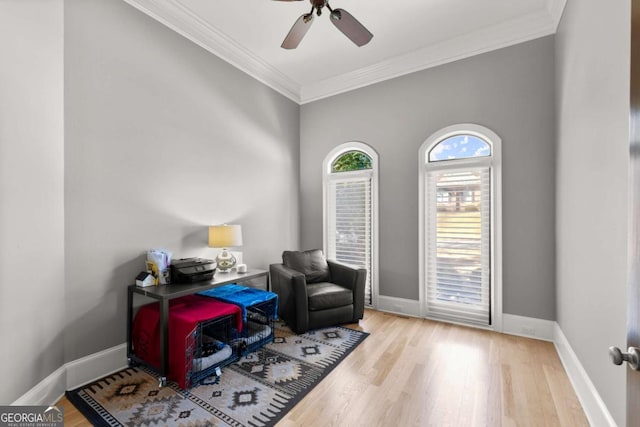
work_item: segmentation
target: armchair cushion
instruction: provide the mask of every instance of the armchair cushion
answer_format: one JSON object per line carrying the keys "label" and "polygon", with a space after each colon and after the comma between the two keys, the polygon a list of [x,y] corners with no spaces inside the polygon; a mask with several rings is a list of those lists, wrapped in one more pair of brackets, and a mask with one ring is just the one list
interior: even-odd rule
{"label": "armchair cushion", "polygon": [[353,292],[349,289],[332,283],[324,282],[320,282],[312,284],[308,284],[307,287],[308,307],[309,311],[316,311],[351,305],[353,304]]}
{"label": "armchair cushion", "polygon": [[282,257],[284,266],[305,274],[307,284],[311,283],[326,282],[330,280],[330,273],[328,264],[321,250],[319,249],[313,249],[315,250],[299,251],[284,251]]}

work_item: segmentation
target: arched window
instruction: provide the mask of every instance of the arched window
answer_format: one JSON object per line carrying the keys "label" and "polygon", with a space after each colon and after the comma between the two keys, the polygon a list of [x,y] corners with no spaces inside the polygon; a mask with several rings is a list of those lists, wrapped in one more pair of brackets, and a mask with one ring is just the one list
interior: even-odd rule
{"label": "arched window", "polygon": [[358,150],[351,150],[340,155],[331,163],[331,172],[343,172],[363,170],[372,169],[372,158],[367,154]]}
{"label": "arched window", "polygon": [[323,163],[324,189],[324,250],[328,258],[350,265],[367,269],[367,277],[365,289],[365,304],[376,307],[377,299],[377,189],[378,160],[377,153],[368,145],[356,142],[350,142],[338,146],[327,155]]}
{"label": "arched window", "polygon": [[421,300],[425,316],[501,329],[501,310],[500,197],[500,138],[489,129],[474,124],[462,124],[445,128],[437,132],[425,141],[420,150],[420,258]]}
{"label": "arched window", "polygon": [[428,161],[433,162],[462,159],[464,158],[487,157],[491,156],[491,145],[480,137],[464,133],[448,137],[434,145],[429,151]]}

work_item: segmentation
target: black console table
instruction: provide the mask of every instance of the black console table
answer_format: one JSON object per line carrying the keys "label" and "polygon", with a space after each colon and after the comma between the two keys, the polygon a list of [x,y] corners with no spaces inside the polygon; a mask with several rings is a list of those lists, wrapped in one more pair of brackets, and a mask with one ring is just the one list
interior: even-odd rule
{"label": "black console table", "polygon": [[[135,363],[147,364],[146,362],[138,358],[133,351],[132,340],[133,310],[133,302],[135,293],[159,301],[160,307],[160,365],[158,369],[160,376],[160,387],[165,386],[168,372],[168,355],[169,303],[171,299],[193,294],[230,283],[236,283],[265,290],[269,290],[269,274],[268,270],[250,269],[245,273],[230,272],[226,273],[216,272],[213,280],[188,284],[174,284],[144,287],[133,285],[128,286],[127,309],[127,354],[129,366]],[[264,285],[256,285],[256,281],[264,281]]]}

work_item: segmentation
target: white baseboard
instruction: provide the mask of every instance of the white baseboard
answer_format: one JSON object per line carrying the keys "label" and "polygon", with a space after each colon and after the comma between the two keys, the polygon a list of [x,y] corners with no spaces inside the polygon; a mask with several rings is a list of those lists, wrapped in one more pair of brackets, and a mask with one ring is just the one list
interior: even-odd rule
{"label": "white baseboard", "polygon": [[127,366],[126,347],[126,342],[117,346],[87,356],[68,363],[62,366],[14,402],[11,404],[20,406],[39,405],[53,405],[64,395],[65,391],[76,388],[123,368]]}
{"label": "white baseboard", "polygon": [[527,317],[503,313],[502,318],[502,332],[506,334],[527,337],[547,341],[554,341],[554,325],[556,325],[555,321]]}
{"label": "white baseboard", "polygon": [[420,302],[416,300],[412,300],[394,297],[380,295],[378,298],[378,306],[376,310],[391,313],[404,315],[414,317],[421,317]]}
{"label": "white baseboard", "polygon": [[49,406],[56,402],[64,393],[66,389],[66,369],[63,365],[11,404],[15,406],[23,406],[36,405]]}
{"label": "white baseboard", "polygon": [[554,321],[554,342],[557,352],[590,424],[593,426],[603,426],[616,427],[616,424],[608,409],[596,389],[564,334],[558,324]]}
{"label": "white baseboard", "polygon": [[[553,341],[554,337],[554,321],[507,314],[502,314],[502,331],[497,332],[549,341]],[[404,315],[414,317],[421,317],[420,301],[380,295],[378,298],[378,305],[377,310],[390,313]]]}
{"label": "white baseboard", "polygon": [[65,366],[67,371],[66,380],[66,389],[68,390],[76,388],[98,379],[104,376],[127,367],[126,342],[119,345],[84,357],[68,363]]}

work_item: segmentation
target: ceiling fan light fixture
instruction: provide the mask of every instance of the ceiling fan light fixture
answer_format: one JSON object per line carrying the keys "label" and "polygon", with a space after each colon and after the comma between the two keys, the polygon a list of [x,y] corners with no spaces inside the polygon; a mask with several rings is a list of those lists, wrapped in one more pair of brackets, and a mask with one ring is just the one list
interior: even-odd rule
{"label": "ceiling fan light fixture", "polygon": [[[310,12],[299,17],[292,27],[282,43],[281,47],[285,49],[295,49],[299,44],[312,23],[314,10],[319,17],[322,13],[322,10],[325,6],[330,12],[330,21],[348,38],[355,44],[360,47],[368,43],[372,39],[373,34],[348,12],[343,9],[332,9],[327,0],[309,0],[312,6]],[[282,1],[295,1],[293,0],[279,0]]]}

